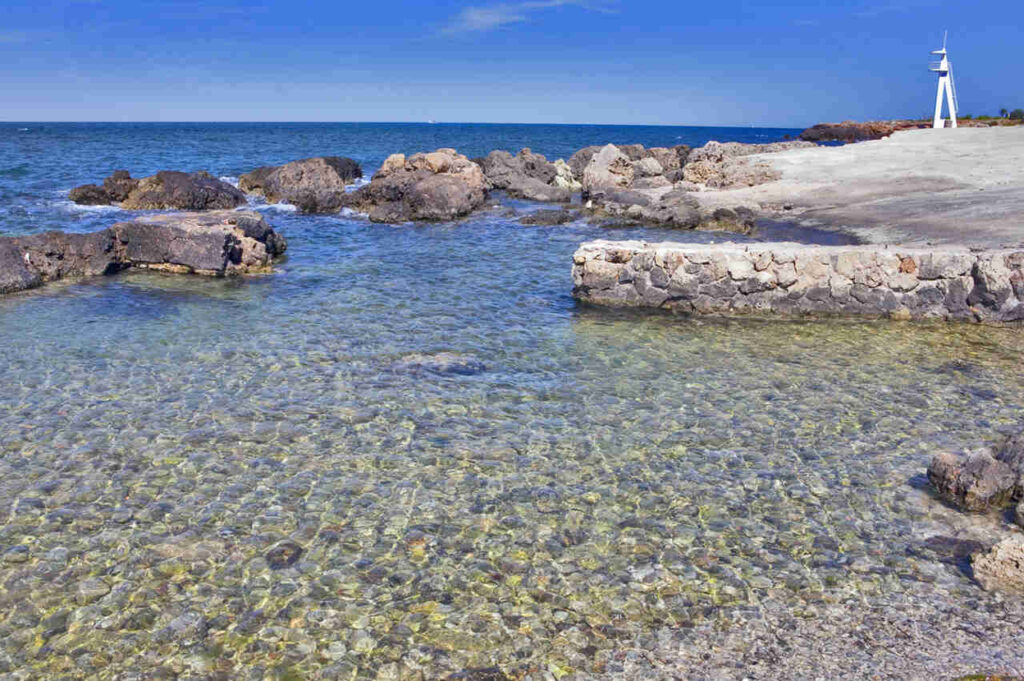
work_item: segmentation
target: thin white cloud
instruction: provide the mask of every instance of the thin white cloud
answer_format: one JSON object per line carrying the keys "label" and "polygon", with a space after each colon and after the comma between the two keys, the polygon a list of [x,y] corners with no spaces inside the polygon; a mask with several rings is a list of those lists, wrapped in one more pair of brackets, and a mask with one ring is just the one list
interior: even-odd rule
{"label": "thin white cloud", "polygon": [[545,9],[566,6],[575,6],[595,11],[606,12],[610,11],[606,6],[587,0],[533,0],[524,2],[504,3],[485,6],[471,6],[464,9],[449,22],[442,32],[448,34],[483,32],[492,30],[508,25],[527,21],[532,13]]}

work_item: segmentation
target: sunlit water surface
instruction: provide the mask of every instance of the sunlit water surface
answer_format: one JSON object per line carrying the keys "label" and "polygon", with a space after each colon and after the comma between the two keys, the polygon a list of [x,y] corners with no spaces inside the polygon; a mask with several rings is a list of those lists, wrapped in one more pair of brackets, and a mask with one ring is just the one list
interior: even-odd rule
{"label": "sunlit water surface", "polygon": [[[919,478],[934,451],[983,443],[1018,424],[1024,397],[1021,332],[963,325],[812,322],[705,321],[579,307],[571,298],[570,257],[578,242],[598,237],[720,241],[723,235],[632,230],[606,231],[581,223],[555,228],[525,228],[498,210],[452,225],[383,227],[343,217],[306,217],[271,209],[267,216],[290,241],[289,255],[272,275],[226,281],[139,273],[60,284],[0,301],[0,670],[67,678],[180,673],[198,677],[373,678],[383,671],[432,677],[498,665],[505,671],[589,675],[604,671],[617,644],[754,614],[760,601],[784,599],[795,613],[821,604],[875,597],[916,609],[965,598],[997,609],[956,560],[942,560],[927,548],[963,519],[931,497]],[[977,518],[971,538],[994,537],[1000,518]],[[82,228],[126,217],[88,213]],[[50,200],[47,216],[69,209]]]}

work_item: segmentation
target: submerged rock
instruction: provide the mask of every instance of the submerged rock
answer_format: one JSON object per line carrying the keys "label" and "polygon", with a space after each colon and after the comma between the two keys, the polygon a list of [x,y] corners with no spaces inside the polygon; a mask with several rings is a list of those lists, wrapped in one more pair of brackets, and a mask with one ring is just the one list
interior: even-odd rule
{"label": "submerged rock", "polygon": [[303,548],[294,541],[285,540],[280,542],[267,551],[265,558],[271,570],[277,570],[292,566],[299,558],[303,552]]}
{"label": "submerged rock", "polygon": [[422,373],[430,373],[442,375],[461,375],[465,376],[479,374],[486,370],[486,365],[475,357],[449,352],[443,352],[432,354],[414,353],[391,365],[392,370],[399,372],[415,374]]}
{"label": "submerged rock", "polygon": [[520,220],[520,224],[532,226],[555,226],[567,224],[579,218],[579,214],[573,211],[563,210],[540,210],[524,217]]}
{"label": "submerged rock", "polygon": [[328,157],[316,157],[294,161],[277,167],[269,166],[259,168],[239,178],[239,187],[248,192],[262,195],[271,203],[289,203],[306,213],[331,213],[339,211],[343,204],[347,186],[363,176],[362,168],[350,158],[332,156]]}
{"label": "submerged rock", "polygon": [[273,259],[284,253],[287,247],[286,241],[258,213],[223,211],[149,216],[130,222],[118,223],[107,229],[90,234],[72,234],[54,232],[18,237],[0,237],[0,294],[36,287],[46,282],[71,277],[107,274],[134,267],[218,276],[266,271],[270,269]]}
{"label": "submerged rock", "polygon": [[399,153],[388,158],[369,184],[345,196],[344,206],[366,213],[372,222],[393,223],[412,221],[440,221],[453,220],[467,215],[484,204],[490,186],[480,166],[452,149],[441,149],[431,153],[419,153],[407,158]]}
{"label": "submerged rock", "polygon": [[972,566],[975,579],[988,591],[1005,591],[1024,594],[1024,536],[1015,535],[1002,541],[987,551],[975,554],[972,558]]}

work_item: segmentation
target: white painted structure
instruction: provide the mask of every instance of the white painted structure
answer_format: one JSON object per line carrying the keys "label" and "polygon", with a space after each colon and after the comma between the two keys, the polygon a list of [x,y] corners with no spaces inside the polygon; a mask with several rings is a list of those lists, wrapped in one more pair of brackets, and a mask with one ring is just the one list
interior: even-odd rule
{"label": "white painted structure", "polygon": [[951,63],[948,58],[946,46],[947,32],[942,49],[933,51],[930,53],[939,57],[938,61],[931,62],[930,70],[939,74],[938,86],[933,128],[945,128],[945,120],[942,114],[944,96],[947,101],[950,115],[951,127],[957,129],[957,111],[958,105]]}

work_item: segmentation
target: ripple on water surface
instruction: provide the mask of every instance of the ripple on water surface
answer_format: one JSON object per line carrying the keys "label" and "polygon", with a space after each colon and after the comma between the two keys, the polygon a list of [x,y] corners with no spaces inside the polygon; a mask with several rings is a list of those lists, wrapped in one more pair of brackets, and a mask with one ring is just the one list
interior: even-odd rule
{"label": "ripple on water surface", "polygon": [[[608,670],[623,642],[670,639],[708,623],[734,621],[770,599],[796,612],[870,598],[925,611],[968,600],[981,611],[998,607],[972,584],[958,559],[939,560],[934,535],[988,539],[999,519],[964,519],[932,499],[916,481],[935,448],[973,445],[1016,423],[1024,397],[1020,332],[960,325],[711,321],[578,308],[568,296],[570,255],[578,241],[609,234],[581,224],[537,230],[487,216],[456,225],[409,228],[283,214],[273,220],[291,241],[289,256],[275,275],[242,280],[211,280],[140,273],[61,285],[0,300],[0,547],[0,667],[82,676],[154,670],[235,675],[258,668],[293,677],[423,671],[425,679],[489,666],[588,675]],[[680,235],[622,229],[615,237],[663,239]]]}

